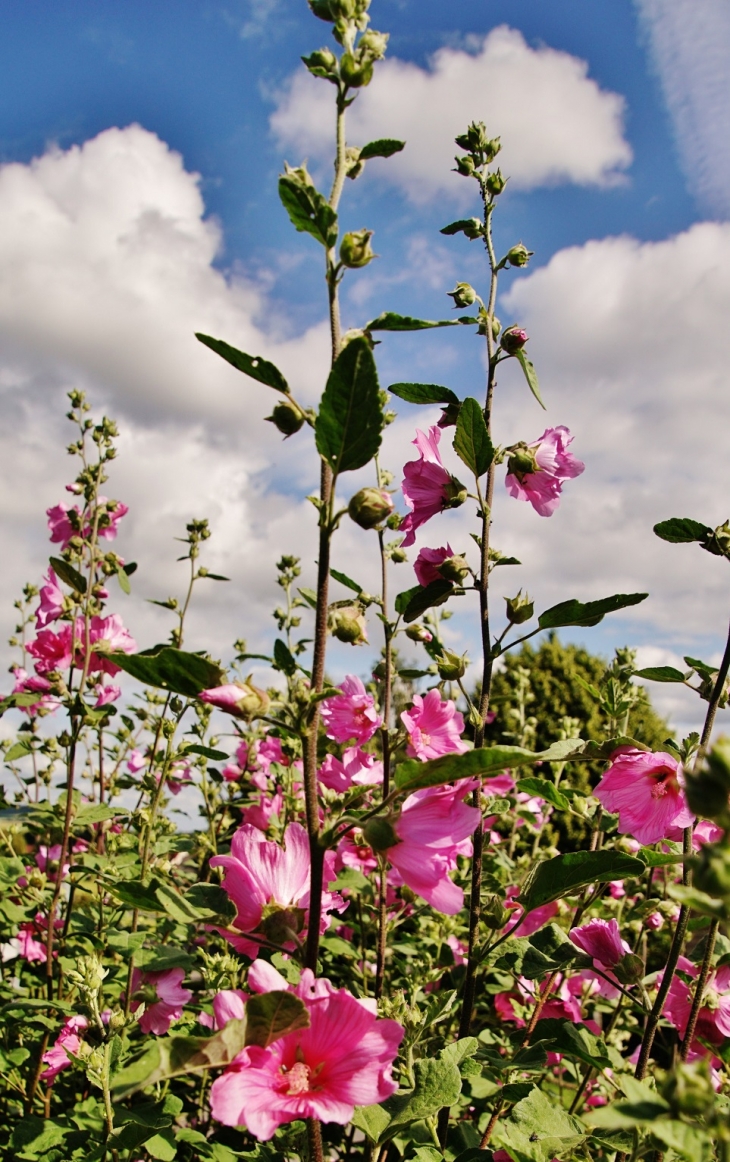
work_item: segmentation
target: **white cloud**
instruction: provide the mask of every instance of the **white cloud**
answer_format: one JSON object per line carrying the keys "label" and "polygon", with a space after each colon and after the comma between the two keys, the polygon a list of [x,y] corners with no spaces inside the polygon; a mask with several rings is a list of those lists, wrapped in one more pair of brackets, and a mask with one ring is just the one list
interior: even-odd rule
{"label": "white cloud", "polygon": [[730,6],[723,0],[635,0],[650,40],[653,59],[659,74],[666,102],[672,117],[689,188],[711,212],[724,218],[730,216],[730,104],[727,78],[730,73]]}
{"label": "white cloud", "polygon": [[[391,57],[378,66],[377,84],[361,91],[349,114],[348,138],[358,145],[383,136],[406,140],[406,150],[379,166],[380,177],[399,186],[416,204],[445,193],[460,199],[467,184],[453,173],[454,139],[473,120],[484,120],[491,134],[502,136],[501,168],[519,189],[568,181],[580,184],[611,184],[631,160],[631,151],[623,136],[623,98],[603,90],[589,77],[586,62],[548,47],[529,48],[520,32],[503,26],[494,29],[472,53],[448,47],[438,50],[427,69]],[[298,163],[302,156],[327,159],[332,153],[333,105],[331,88],[298,69],[281,94],[270,124],[282,147],[295,151],[290,161]]]}

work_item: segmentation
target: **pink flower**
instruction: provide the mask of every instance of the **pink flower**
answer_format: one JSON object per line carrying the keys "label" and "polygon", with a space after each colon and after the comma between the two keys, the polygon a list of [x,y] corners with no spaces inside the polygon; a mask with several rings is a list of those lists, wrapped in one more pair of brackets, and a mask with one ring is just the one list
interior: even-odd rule
{"label": "pink flower", "polygon": [[[183,786],[192,782],[191,766],[183,761],[181,761],[173,764],[167,776],[166,785],[168,791],[175,796],[182,790]],[[159,774],[157,777],[159,783]]]}
{"label": "pink flower", "polygon": [[29,643],[27,647],[27,652],[36,659],[35,667],[37,674],[44,675],[55,670],[63,671],[69,668],[73,658],[73,627],[68,623],[64,623],[58,633],[46,628],[39,631],[35,640]]}
{"label": "pink flower", "polygon": [[373,696],[367,693],[362,682],[357,676],[349,675],[340,683],[341,694],[325,700],[321,703],[321,716],[328,737],[338,742],[346,742],[353,739],[361,745],[369,741],[383,722],[376,710]]}
{"label": "pink flower", "polygon": [[181,1017],[183,1006],[191,1000],[193,993],[181,987],[185,974],[183,968],[174,968],[157,972],[146,972],[135,969],[132,976],[131,986],[134,998],[129,1008],[135,1012],[144,998],[145,1008],[139,1020],[140,1027],[144,1033],[152,1033],[159,1036],[167,1033],[172,1022]]}
{"label": "pink flower", "polygon": [[97,709],[115,702],[121,695],[121,687],[112,684],[97,687],[97,696],[95,706]]}
{"label": "pink flower", "polygon": [[414,570],[419,584],[424,587],[434,581],[442,579],[438,567],[446,560],[454,556],[454,552],[448,544],[444,547],[435,549],[425,548],[420,550],[414,564]]}
{"label": "pink flower", "polygon": [[645,920],[645,925],[649,930],[658,931],[664,926],[664,917],[660,912],[654,911],[647,916]]}
{"label": "pink flower", "polygon": [[[47,510],[46,514],[48,518],[48,527],[51,533],[51,543],[60,544],[62,550],[66,548],[71,538],[79,534],[81,525],[81,514],[77,505],[71,507],[63,503],[59,504]],[[75,514],[75,519],[68,516],[71,511]]]}
{"label": "pink flower", "polygon": [[361,833],[357,829],[347,833],[340,841],[337,847],[337,862],[338,870],[342,867],[350,867],[367,875],[377,867],[377,859],[372,849],[364,840]]}
{"label": "pink flower", "polygon": [[687,806],[680,782],[681,768],[677,760],[669,754],[661,752],[653,753],[630,747],[621,747],[611,755],[611,764],[593,793],[607,811],[619,814],[619,832],[630,834],[644,845],[652,844],[666,837],[672,827],[686,828],[695,820]]}
{"label": "pink flower", "polygon": [[268,829],[272,817],[281,815],[283,804],[283,793],[279,787],[273,796],[267,795],[265,792],[261,792],[258,803],[243,809],[241,814],[242,818],[242,823],[250,825],[264,832]]}
{"label": "pink flower", "polygon": [[40,1075],[40,1079],[48,1084],[52,1083],[60,1072],[72,1064],[69,1053],[75,1056],[79,1051],[82,1038],[80,1034],[88,1027],[88,1019],[82,1015],[75,1015],[66,1020],[53,1046],[43,1056],[42,1061],[47,1067]]}
{"label": "pink flower", "polygon": [[237,782],[243,777],[244,771],[235,762],[231,761],[221,770],[222,778],[227,782]]}
{"label": "pink flower", "polygon": [[318,772],[319,781],[327,787],[341,793],[353,785],[375,785],[383,782],[383,764],[375,756],[364,751],[357,747],[350,747],[345,750],[341,761],[333,755],[328,754]]}
{"label": "pink flower", "polygon": [[460,736],[464,729],[463,716],[457,710],[454,702],[441,699],[438,689],[434,687],[424,698],[415,694],[411,709],[401,713],[400,717],[406,728],[409,740],[407,754],[425,761],[450,753],[465,753],[468,749],[467,744],[461,740]]}
{"label": "pink flower", "polygon": [[[90,671],[102,671],[112,676],[120,671],[120,667],[108,659],[105,655],[112,652],[131,654],[137,650],[137,644],[124,626],[120,615],[116,614],[104,618],[96,616],[91,618],[89,630],[89,643],[92,649],[89,667]],[[85,637],[83,620],[78,618],[76,630],[77,639],[83,649]],[[81,659],[76,664],[83,664]]]}
{"label": "pink flower", "polygon": [[[300,933],[306,927],[309,898],[310,858],[307,833],[299,823],[292,823],[286,829],[283,847],[272,841],[267,841],[257,827],[245,824],[237,830],[232,839],[231,855],[214,856],[209,866],[225,868],[222,885],[237,909],[234,927],[248,936],[244,939],[236,938],[235,947],[249,955],[255,955],[259,945],[252,936],[266,923],[268,931],[272,922],[279,930],[277,943],[291,944],[286,932]],[[343,902],[339,894],[324,890],[322,901],[322,932],[329,924],[328,910],[341,910]],[[334,853],[328,852],[325,858],[324,885],[335,880]]]}
{"label": "pink flower", "polygon": [[414,543],[416,530],[430,519],[448,507],[454,507],[467,498],[464,488],[443,466],[438,447],[442,433],[438,426],[432,426],[427,435],[418,430],[414,441],[419,453],[419,459],[406,463],[404,467],[404,479],[402,483],[403,496],[407,506],[412,510],[400,525],[400,531],[406,534],[402,543],[405,548]]}
{"label": "pink flower", "polygon": [[[296,991],[309,1009],[310,1026],[282,1037],[264,1049],[253,1046],[243,1050],[223,1075],[214,1081],[211,1092],[211,1108],[214,1119],[231,1126],[244,1125],[258,1140],[269,1140],[280,1125],[310,1117],[343,1125],[352,1119],[355,1106],[381,1103],[398,1088],[392,1077],[392,1066],[404,1031],[396,1021],[377,1019],[375,1002],[357,999],[344,989],[335,989],[327,979],[315,980],[310,970],[305,970]],[[255,966],[261,964],[261,983],[267,982],[269,988],[286,988],[286,981],[270,966],[257,961],[249,975],[249,984],[255,987]]]}
{"label": "pink flower", "polygon": [[18,955],[30,963],[47,963],[47,945],[36,938],[39,934],[38,927],[39,917],[36,917],[36,921],[29,921],[21,924],[16,938]]}
{"label": "pink flower", "polygon": [[110,540],[116,539],[119,521],[129,512],[128,506],[119,501],[109,500],[105,497],[99,496],[98,501],[101,512],[98,527],[98,537]]}
{"label": "pink flower", "polygon": [[60,587],[54,570],[49,567],[46,577],[46,584],[40,588],[40,603],[35,613],[37,629],[42,629],[57,618],[64,612],[65,602],[64,594]]}
{"label": "pink flower", "polygon": [[[730,1035],[730,966],[725,965],[710,974],[704,993],[696,1028],[696,1038],[692,1046],[695,1051],[702,1049],[698,1042],[705,1041],[718,1046]],[[685,1033],[692,1005],[694,990],[676,973],[672,980],[663,1013],[683,1037]],[[698,974],[698,967],[681,955],[677,967],[682,972],[695,979]]]}
{"label": "pink flower", "polygon": [[584,470],[584,464],[576,459],[567,449],[573,438],[566,427],[548,428],[533,444],[516,446],[508,462],[508,472],[505,483],[511,496],[531,503],[538,514],[546,517],[552,515],[558,506],[564,480],[579,476]]}
{"label": "pink flower", "polygon": [[213,1002],[213,1016],[204,1012],[200,1014],[199,1021],[202,1025],[216,1031],[222,1029],[230,1020],[243,1018],[245,1014],[245,1004],[247,997],[242,990],[223,990],[215,995]]}
{"label": "pink flower", "polygon": [[631,951],[627,943],[621,938],[618,923],[614,917],[610,920],[594,919],[583,925],[570,931],[569,935],[572,942],[596,962],[599,969],[603,971],[613,968]]}
{"label": "pink flower", "polygon": [[519,895],[520,889],[515,885],[510,885],[506,890],[505,907],[512,911],[512,917],[503,929],[506,934],[517,927],[520,937],[527,937],[535,933],[547,923],[558,913],[559,907],[556,901],[543,905],[530,911],[522,921],[521,918],[524,914],[524,909],[521,904],[514,902],[514,898]]}
{"label": "pink flower", "polygon": [[14,667],[13,672],[15,680],[13,689],[13,693],[37,693],[41,695],[38,700],[27,706],[22,707],[23,712],[31,716],[35,715],[42,711],[51,712],[55,711],[61,704],[59,699],[51,696],[49,692],[53,689],[51,682],[47,679],[39,675],[28,676],[26,671],[21,667]]}
{"label": "pink flower", "polygon": [[146,756],[140,750],[135,748],[129,754],[126,766],[128,771],[133,774],[136,774],[146,766],[148,761]]}
{"label": "pink flower", "polygon": [[475,780],[463,780],[455,786],[448,785],[420,790],[405,799],[400,816],[391,823],[399,842],[384,851],[392,869],[390,877],[393,884],[404,883],[438,910],[448,915],[456,915],[463,907],[463,890],[449,878],[449,873],[457,867],[457,856],[471,854],[470,838],[480,821],[480,810],[464,803],[464,796],[476,786]]}

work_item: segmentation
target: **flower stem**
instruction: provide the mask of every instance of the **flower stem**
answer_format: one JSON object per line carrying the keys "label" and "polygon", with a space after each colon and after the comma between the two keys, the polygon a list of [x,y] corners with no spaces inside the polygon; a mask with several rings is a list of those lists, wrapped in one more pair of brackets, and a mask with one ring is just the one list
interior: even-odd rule
{"label": "flower stem", "polygon": [[384,981],[387,931],[387,904],[386,900],[387,886],[387,873],[385,861],[381,859],[379,871],[379,897],[378,920],[378,934],[375,989],[375,999],[379,1001],[382,997]]}
{"label": "flower stem", "polygon": [[315,1118],[307,1118],[307,1134],[309,1149],[309,1158],[310,1162],[324,1162],[323,1146],[321,1132],[321,1126],[319,1120]]}
{"label": "flower stem", "polygon": [[712,966],[712,961],[719,924],[719,919],[713,919],[707,934],[705,952],[699,976],[696,983],[692,1006],[680,1050],[680,1060],[686,1061],[694,1036],[702,1004],[703,995]]}

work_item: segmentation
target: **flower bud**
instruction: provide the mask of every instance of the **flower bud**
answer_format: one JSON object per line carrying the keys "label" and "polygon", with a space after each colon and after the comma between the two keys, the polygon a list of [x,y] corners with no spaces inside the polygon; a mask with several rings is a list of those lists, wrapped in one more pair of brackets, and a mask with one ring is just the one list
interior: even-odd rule
{"label": "flower bud", "polygon": [[395,546],[389,550],[389,559],[395,564],[407,562],[408,558],[406,550],[399,546]]}
{"label": "flower bud", "polygon": [[450,650],[444,649],[441,655],[436,660],[439,676],[446,681],[455,681],[463,677],[466,671],[466,655],[460,655]]}
{"label": "flower bud", "polygon": [[207,690],[202,691],[199,695],[200,700],[235,716],[250,720],[265,715],[269,709],[270,699],[266,692],[256,687],[251,681],[250,677],[244,682],[235,682]]}
{"label": "flower bud", "polygon": [[271,415],[265,419],[273,423],[276,427],[286,438],[298,432],[305,422],[305,415],[296,403],[288,398],[282,398],[274,407]]}
{"label": "flower bud", "polygon": [[344,235],[340,248],[340,259],[345,266],[352,269],[364,268],[376,255],[371,251],[370,240],[374,231],[363,229],[358,231],[349,232]]}
{"label": "flower bud", "polygon": [[460,555],[456,555],[447,558],[437,567],[437,571],[443,579],[460,585],[470,574],[471,570],[465,558]]}
{"label": "flower bud", "polygon": [[528,263],[530,257],[535,253],[530,251],[520,242],[509,250],[506,257],[509,265],[513,267],[525,267]]}
{"label": "flower bud", "polygon": [[336,80],[337,76],[337,58],[333,52],[327,48],[323,48],[301,58],[306,67],[313,75],[323,78]]}
{"label": "flower bud", "polygon": [[378,60],[383,58],[385,54],[389,38],[389,34],[379,32],[373,29],[367,29],[362,35],[358,43],[358,48],[361,53],[366,53],[374,60]]}
{"label": "flower bud", "polygon": [[363,828],[363,836],[366,843],[376,852],[384,852],[398,844],[400,840],[395,831],[391,818],[376,817],[367,821]]}
{"label": "flower bud", "polygon": [[452,476],[450,482],[444,486],[444,495],[445,507],[450,508],[455,508],[460,506],[466,501],[468,493],[466,487],[456,478]]}
{"label": "flower bud", "polygon": [[511,455],[509,456],[507,468],[508,474],[514,474],[521,481],[524,476],[536,473],[539,469],[535,456],[535,451],[526,444],[521,442],[510,449]]}
{"label": "flower bud", "polygon": [[730,557],[730,522],[726,521],[725,523],[717,527],[702,547],[714,555]]}
{"label": "flower bud", "polygon": [[614,966],[613,971],[621,984],[628,985],[636,983],[644,978],[645,972],[645,966],[641,957],[633,953],[626,953],[620,961]]}
{"label": "flower bud", "polygon": [[[476,706],[471,705],[466,718],[467,723],[475,729],[479,729],[484,725],[480,711]],[[491,721],[488,718],[487,721]]]}
{"label": "flower bud", "polygon": [[446,293],[454,299],[455,308],[459,309],[471,306],[476,300],[476,292],[472,286],[467,283],[461,282],[456,284],[455,290]]}
{"label": "flower bud", "polygon": [[501,149],[500,138],[488,139],[486,133],[486,125],[482,122],[472,122],[469,126],[466,133],[455,138],[456,145],[470,153],[478,155],[483,163],[489,164]]}
{"label": "flower bud", "polygon": [[366,86],[370,83],[373,73],[373,60],[365,54],[345,52],[341,58],[340,67],[340,76],[349,88],[358,88]]}
{"label": "flower bud", "polygon": [[659,1092],[671,1109],[671,1116],[678,1119],[681,1114],[694,1119],[706,1114],[715,1106],[716,1096],[712,1081],[709,1061],[705,1058],[690,1062],[677,1062],[671,1070],[667,1072]]}
{"label": "flower bud", "polygon": [[408,638],[413,641],[427,643],[433,641],[433,634],[423,625],[416,623],[412,623],[405,628],[405,633]]}
{"label": "flower bud", "polygon": [[510,917],[510,911],[504,908],[501,898],[497,894],[493,894],[486,897],[483,903],[481,916],[486,927],[494,931],[498,931],[502,929],[508,921]]}
{"label": "flower bud", "polygon": [[331,609],[329,615],[329,628],[334,637],[343,642],[354,645],[368,644],[365,617],[360,607],[355,604]]}
{"label": "flower bud", "polygon": [[473,158],[469,155],[462,157],[456,157],[455,159],[456,171],[462,176],[472,177],[475,172],[475,163]]}
{"label": "flower bud", "polygon": [[519,625],[531,619],[534,613],[534,603],[526,593],[523,597],[521,589],[514,598],[505,598],[506,604],[506,615],[509,622],[514,625]]}
{"label": "flower bud", "polygon": [[441,429],[453,426],[457,424],[461,406],[461,401],[447,404],[442,410],[441,416],[436,425]]}
{"label": "flower bud", "polygon": [[348,506],[348,513],[351,519],[363,529],[371,529],[387,519],[393,511],[393,501],[391,496],[382,489],[371,487],[366,487],[357,492],[351,499]]}
{"label": "flower bud", "polygon": [[513,326],[506,329],[503,333],[501,339],[501,344],[502,350],[509,355],[514,355],[517,351],[522,349],[528,340],[527,332],[523,329],[517,326]]}
{"label": "flower bud", "polygon": [[488,193],[495,197],[500,195],[505,187],[508,179],[504,178],[499,169],[494,172],[487,174],[485,181],[485,187]]}

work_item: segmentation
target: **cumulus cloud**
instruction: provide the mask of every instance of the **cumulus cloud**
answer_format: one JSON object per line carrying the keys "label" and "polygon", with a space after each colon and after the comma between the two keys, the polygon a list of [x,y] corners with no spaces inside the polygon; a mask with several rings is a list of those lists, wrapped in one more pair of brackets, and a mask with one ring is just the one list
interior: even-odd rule
{"label": "cumulus cloud", "polygon": [[[392,57],[378,66],[378,84],[361,91],[349,115],[348,133],[350,140],[361,144],[380,137],[395,137],[407,141],[406,150],[379,166],[380,177],[397,185],[416,204],[444,194],[458,198],[463,196],[464,181],[453,174],[454,138],[472,120],[484,120],[490,133],[503,136],[502,169],[519,189],[563,182],[604,185],[614,182],[631,161],[631,151],[623,135],[623,98],[602,90],[589,76],[586,62],[548,47],[529,48],[520,32],[501,25],[479,41],[475,52],[445,47],[435,53],[427,69]],[[328,86],[298,69],[280,95],[270,125],[281,146],[296,152],[293,161],[305,154],[317,159],[331,155],[333,96]]]}
{"label": "cumulus cloud", "polygon": [[648,34],[653,58],[672,119],[690,189],[710,212],[723,218],[730,217],[730,102],[728,98],[728,76],[730,72],[730,6],[723,0],[635,0],[642,22]]}

